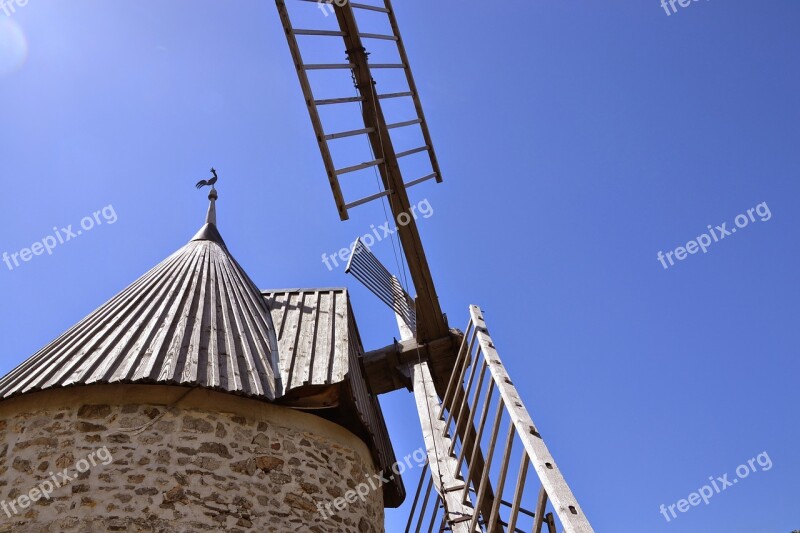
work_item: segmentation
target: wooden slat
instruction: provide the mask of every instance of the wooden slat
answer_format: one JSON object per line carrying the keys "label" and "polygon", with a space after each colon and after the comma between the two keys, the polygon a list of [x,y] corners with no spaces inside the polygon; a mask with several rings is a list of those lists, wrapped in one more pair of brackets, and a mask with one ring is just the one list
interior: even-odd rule
{"label": "wooden slat", "polygon": [[393,35],[389,35],[369,33],[359,33],[360,38],[364,38],[382,40],[389,40],[396,41],[399,39]]}
{"label": "wooden slat", "polygon": [[347,209],[350,209],[354,207],[368,203],[382,197],[388,196],[390,193],[390,191],[384,191],[365,197],[350,203],[346,204]]}
{"label": "wooden slat", "polygon": [[396,123],[389,124],[386,126],[389,130],[421,123],[421,119],[417,118],[417,119],[410,120]]}
{"label": "wooden slat", "polygon": [[417,153],[427,151],[431,148],[428,146],[424,146],[416,148],[397,153],[397,157],[400,158]]}
{"label": "wooden slat", "polygon": [[293,29],[292,33],[296,35],[319,36],[336,36],[340,37],[344,35],[344,33],[340,31],[323,30],[307,29]]}
{"label": "wooden slat", "polygon": [[355,97],[335,98],[327,99],[323,99],[315,100],[314,103],[316,105],[329,105],[345,103],[354,103],[358,102],[363,101],[363,98],[359,96]]}
{"label": "wooden slat", "polygon": [[[428,463],[426,462],[420,475],[420,479],[409,514],[409,518],[405,529],[406,533],[410,531],[411,526],[413,522],[413,519],[416,513],[417,507],[420,502],[419,500],[422,489],[426,479],[428,480],[428,487],[430,492],[431,480],[427,475],[428,467]],[[424,515],[424,508],[422,508],[420,515]]]}
{"label": "wooden slat", "polygon": [[434,178],[438,177],[437,173],[432,173],[430,174],[414,180],[406,184],[406,187],[409,188],[416,185]]}
{"label": "wooden slat", "polygon": [[293,388],[311,384],[312,357],[316,331],[317,305],[319,293],[308,293],[302,301],[303,308],[300,311],[300,322],[293,366],[292,382],[289,386]]}
{"label": "wooden slat", "polygon": [[302,67],[305,70],[331,70],[348,69],[352,69],[355,65],[348,63],[343,64],[303,64]]}
{"label": "wooden slat", "polygon": [[[370,127],[359,129],[351,130],[330,134],[324,136],[325,140],[330,140],[342,138],[364,134],[373,133],[374,129]],[[335,168],[334,171],[335,174]]]}
{"label": "wooden slat", "polygon": [[336,170],[336,174],[340,175],[353,172],[364,169],[376,166],[384,162],[384,159],[375,159],[375,160],[348,167],[341,168]]}
{"label": "wooden slat", "polygon": [[311,371],[313,383],[323,383],[327,382],[329,368],[332,350],[332,343],[335,342],[333,327],[334,303],[334,298],[332,292],[327,291],[319,293],[317,305],[316,336],[313,361]]}
{"label": "wooden slat", "polygon": [[274,294],[270,301],[270,308],[276,333],[279,339],[281,337],[285,323],[286,313],[288,306],[289,292],[280,292]]}
{"label": "wooden slat", "polygon": [[413,93],[409,91],[405,91],[407,92],[387,93],[383,94],[379,94],[378,97],[379,100],[384,99],[389,99],[402,97],[413,96],[414,93]]}
{"label": "wooden slat", "polygon": [[517,522],[521,508],[521,503],[525,485],[528,467],[530,463],[527,454],[523,453],[521,458],[519,470],[515,487],[515,491],[511,505],[511,508],[509,516],[508,529],[510,531],[515,531]]}
{"label": "wooden slat", "polygon": [[[351,2],[350,5],[353,8],[357,9],[368,10],[386,13],[390,13],[389,12],[388,8],[359,3],[355,3]],[[310,0],[313,1],[319,1],[317,0]]]}
{"label": "wooden slat", "polygon": [[347,304],[346,295],[341,293],[333,293],[333,331],[336,339],[342,339],[342,342],[335,343],[333,352],[332,363],[329,371],[331,375],[331,380],[341,381],[347,375],[349,362],[348,360],[349,330],[347,322]]}
{"label": "wooden slat", "polygon": [[282,366],[281,370],[281,374],[287,389],[293,388],[295,367],[295,360],[301,327],[302,315],[301,310],[305,294],[301,293],[290,295],[287,312],[286,323],[280,343],[281,357]]}
{"label": "wooden slat", "polygon": [[534,524],[533,529],[533,533],[541,533],[542,527],[544,523],[545,512],[548,498],[545,489],[541,488],[538,499],[535,514]]}

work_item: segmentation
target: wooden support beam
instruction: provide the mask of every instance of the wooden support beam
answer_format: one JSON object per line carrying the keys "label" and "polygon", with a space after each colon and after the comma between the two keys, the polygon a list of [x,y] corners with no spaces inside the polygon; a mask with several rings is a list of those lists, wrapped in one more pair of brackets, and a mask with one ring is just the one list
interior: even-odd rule
{"label": "wooden support beam", "polygon": [[432,369],[432,374],[440,378],[434,381],[438,391],[444,390],[455,361],[456,352],[462,341],[464,334],[454,329],[445,337],[421,345],[415,340],[398,341],[382,348],[368,352],[363,355],[363,361],[365,372],[365,377],[373,394],[382,394],[405,388],[410,390],[412,385],[402,371],[410,364],[422,361],[429,361]]}
{"label": "wooden support beam", "polygon": [[457,460],[448,453],[451,443],[450,439],[445,436],[444,422],[437,416],[441,406],[427,363],[423,362],[411,366],[413,377],[413,388],[429,461],[433,483],[445,505],[446,517],[453,533],[470,533],[469,519],[476,512],[468,505],[461,502],[469,500],[468,486],[458,479]]}

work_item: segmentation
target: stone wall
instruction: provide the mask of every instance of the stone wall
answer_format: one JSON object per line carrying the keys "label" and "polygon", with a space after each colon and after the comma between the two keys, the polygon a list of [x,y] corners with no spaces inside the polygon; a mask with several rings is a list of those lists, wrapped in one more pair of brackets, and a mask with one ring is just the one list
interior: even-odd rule
{"label": "stone wall", "polygon": [[[145,385],[108,386],[102,385],[33,393],[0,403],[0,532],[145,531],[162,532],[221,531],[375,533],[383,532],[383,501],[380,486],[352,502],[340,511],[329,505],[377,473],[366,445],[344,429],[312,415],[268,404],[201,389]],[[327,506],[336,513],[328,519],[319,511]],[[47,499],[41,493],[53,490]]]}

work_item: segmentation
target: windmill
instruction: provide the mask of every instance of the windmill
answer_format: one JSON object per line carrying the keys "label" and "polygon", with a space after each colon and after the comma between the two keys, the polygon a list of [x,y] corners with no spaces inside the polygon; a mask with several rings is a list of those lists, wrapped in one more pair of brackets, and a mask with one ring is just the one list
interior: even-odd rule
{"label": "windmill", "polygon": [[[451,328],[441,308],[408,195],[410,187],[442,177],[391,3],[320,5],[329,16],[322,18],[312,0],[294,2],[314,9],[317,19],[336,23],[335,29],[295,29],[284,0],[276,0],[340,217],[347,220],[350,210],[372,201],[386,202],[394,220],[411,283],[403,283],[371,253],[367,239],[355,241],[347,270],[396,313],[400,340],[367,352],[362,344],[347,288],[259,289],[228,248],[217,225],[217,171],[194,186],[209,186],[206,221],[187,243],[0,379],[0,506],[14,531],[295,531],[380,533],[384,507],[399,507],[407,496],[387,429],[377,397],[403,387],[413,392],[427,456],[405,531],[454,532],[544,531],[593,532],[502,363],[480,308],[472,305],[464,331]],[[328,52],[345,52],[346,63],[305,63],[297,38],[329,38]],[[355,95],[316,98],[310,72],[339,73]],[[321,107],[349,109],[356,128],[329,133],[323,127]],[[336,165],[343,153],[334,143],[365,137],[369,153],[367,162]],[[376,171],[379,190],[346,200],[359,172]],[[389,92],[372,76],[375,70],[399,72],[405,87]],[[397,59],[384,63],[368,60],[375,42],[391,45]],[[361,31],[355,13],[382,17],[386,31]],[[406,101],[414,116],[388,123],[389,102]],[[406,182],[401,162],[422,157],[426,171]],[[397,151],[400,131],[416,128],[420,144]],[[344,186],[338,178],[352,173]]]}
{"label": "windmill", "polygon": [[[429,460],[417,488],[406,531],[448,531],[468,533],[479,531],[542,531],[545,524],[554,533],[560,522],[563,532],[580,533],[594,531],[545,444],[502,363],[479,307],[470,306],[468,324],[463,332],[450,328],[441,308],[416,221],[412,217],[408,189],[427,181],[443,182],[441,172],[391,0],[377,0],[371,4],[335,1],[295,0],[275,0],[339,216],[347,221],[351,209],[378,200],[387,203],[394,221],[405,215],[408,222],[398,226],[398,236],[415,294],[414,298],[360,240],[355,241],[347,270],[395,312],[402,340],[362,355],[365,378],[372,393],[378,395],[405,387],[413,391]],[[340,176],[370,169],[379,173],[379,190],[359,198],[345,199]],[[338,166],[336,142],[356,137],[366,138],[372,158],[362,163]],[[336,27],[327,29],[301,28],[293,24],[293,18],[302,4],[316,4],[325,15],[334,14]],[[320,95],[320,88],[312,77],[319,72],[338,73],[352,80],[356,95]],[[324,39],[326,48],[343,52],[346,62],[332,63],[305,62],[301,42]],[[342,131],[326,131],[321,109],[341,107],[359,127]],[[430,172],[406,181],[400,162],[415,154],[425,154]],[[411,103],[415,116],[394,122],[387,121],[383,104],[401,99]],[[397,152],[392,132],[416,127],[422,144]],[[404,84],[400,87],[383,85],[376,80],[375,72],[399,72]],[[386,30],[363,30],[362,17],[384,17],[376,26]],[[387,58],[370,57],[389,42]],[[526,502],[535,502],[534,509],[526,508]],[[539,482],[532,488],[530,479]]]}

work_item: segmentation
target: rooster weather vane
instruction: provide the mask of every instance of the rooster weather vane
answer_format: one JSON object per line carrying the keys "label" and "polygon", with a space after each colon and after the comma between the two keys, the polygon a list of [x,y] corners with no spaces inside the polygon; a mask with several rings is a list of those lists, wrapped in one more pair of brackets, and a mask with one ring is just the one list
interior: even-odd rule
{"label": "rooster weather vane", "polygon": [[196,189],[200,189],[205,186],[211,186],[212,190],[214,189],[214,186],[218,179],[216,170],[212,167],[210,171],[213,175],[213,177],[207,180],[200,180],[196,185]]}

